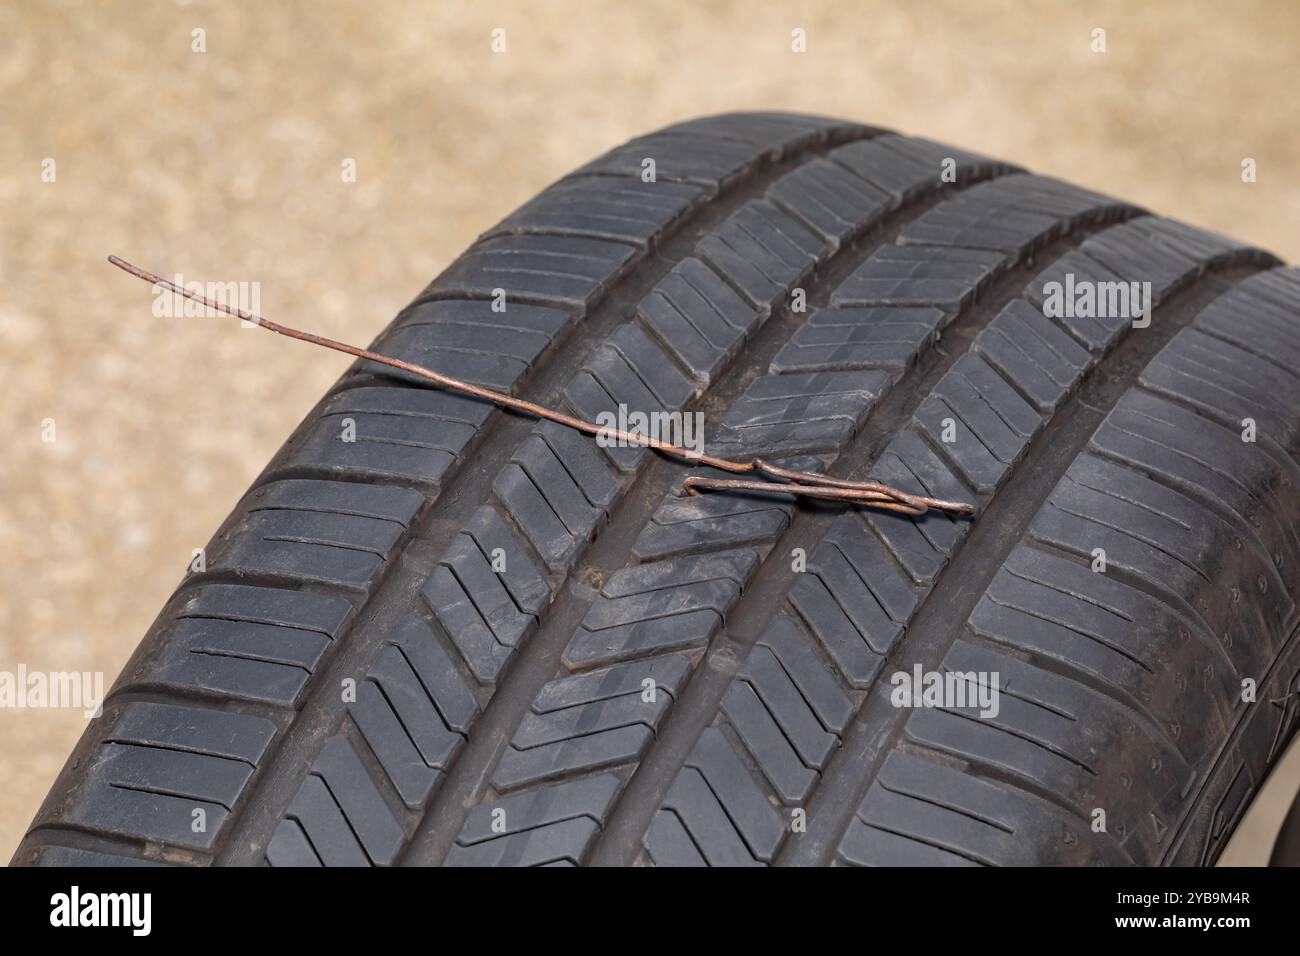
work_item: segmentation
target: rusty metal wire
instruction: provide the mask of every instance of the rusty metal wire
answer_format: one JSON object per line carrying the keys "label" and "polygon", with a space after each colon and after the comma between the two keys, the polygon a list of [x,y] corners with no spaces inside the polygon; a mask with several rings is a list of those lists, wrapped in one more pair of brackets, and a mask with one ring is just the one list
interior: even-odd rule
{"label": "rusty metal wire", "polygon": [[759,474],[773,480],[741,480],[693,476],[686,478],[683,487],[690,496],[710,491],[742,491],[791,495],[876,508],[914,516],[934,510],[960,516],[971,516],[975,510],[970,504],[914,495],[880,483],[840,479],[812,472],[789,470],[758,458],[747,461],[728,460],[633,433],[595,424],[521,399],[472,384],[405,361],[280,324],[250,312],[212,300],[111,255],[107,261],[131,275],[203,305],[251,323],[278,334],[404,371],[450,390],[470,395],[533,417],[549,420],[586,434],[647,447],[667,456],[734,474]]}

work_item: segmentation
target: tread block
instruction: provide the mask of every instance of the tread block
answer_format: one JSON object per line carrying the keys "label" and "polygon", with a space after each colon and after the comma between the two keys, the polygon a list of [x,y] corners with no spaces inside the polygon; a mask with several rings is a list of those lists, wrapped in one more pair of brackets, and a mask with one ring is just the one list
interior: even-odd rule
{"label": "tread block", "polygon": [[[862,522],[860,513],[849,511],[836,519],[809,561],[809,569],[826,580],[860,592],[865,588],[882,611],[894,622],[909,621],[918,604],[917,593],[904,571],[878,539]],[[843,602],[846,607],[854,605],[856,601],[846,597]]]}
{"label": "tread block", "polygon": [[[565,389],[564,400],[575,416],[593,422],[601,422],[608,414],[617,417],[620,404],[629,409],[654,410],[648,399],[649,393],[638,380],[634,380],[629,370],[620,376],[625,386],[630,385],[636,389],[632,402],[624,401],[616,397],[588,369],[583,369],[573,378]],[[649,453],[646,448],[638,446],[609,446],[600,449],[623,474],[634,474]],[[616,368],[622,359],[618,358],[608,364]]]}
{"label": "tread block", "polygon": [[1300,368],[1300,341],[1296,338],[1300,327],[1300,292],[1294,291],[1289,285],[1300,286],[1300,281],[1286,279],[1297,270],[1273,270],[1248,277],[1232,290],[1210,303],[1195,320],[1194,327],[1205,333],[1224,340],[1287,371]]}
{"label": "tread block", "polygon": [[560,677],[543,687],[499,762],[492,778],[497,790],[509,790],[558,776],[609,767],[635,760],[645,750],[691,668],[690,659],[679,655],[668,655]]}
{"label": "tread block", "polygon": [[831,297],[831,308],[874,306],[911,307],[933,306],[953,315],[962,309],[1009,263],[1009,258],[1001,252],[977,249],[959,249],[922,245],[892,245],[879,248],[837,287]]}
{"label": "tread block", "polygon": [[338,473],[339,477],[396,478],[436,485],[459,459],[492,411],[491,404],[475,399],[429,388],[358,387],[338,392],[327,400],[321,414],[293,455],[293,465],[312,465]]}
{"label": "tread block", "polygon": [[[504,354],[524,354],[534,350],[539,339],[553,341],[573,323],[573,314],[567,310],[506,301],[503,305],[495,305],[492,301],[476,299],[436,299],[423,301],[418,300],[400,313],[391,331],[420,330],[429,342],[435,342],[440,334],[453,326],[488,330],[491,337],[476,337],[477,341],[490,343],[512,350]],[[402,376],[399,371],[386,366],[362,364],[362,368],[380,374]],[[530,344],[492,342],[507,333],[518,335]],[[379,341],[386,343],[389,337],[386,333]]]}
{"label": "tread block", "polygon": [[479,616],[501,644],[515,646],[535,621],[535,616],[520,610],[499,574],[493,571],[492,564],[470,537],[462,534],[456,536],[440,560],[440,567],[450,570],[456,580],[470,597]]}
{"label": "tread block", "polygon": [[761,544],[774,540],[789,523],[794,504],[778,500],[738,495],[701,495],[682,497],[667,496],[637,538],[632,551],[638,559],[644,561],[673,557],[691,552],[716,550]]}
{"label": "tread block", "polygon": [[1048,320],[1025,299],[1016,299],[1009,303],[989,325],[975,337],[972,350],[1013,382],[1041,414],[1051,414],[1078,383],[1091,363],[1091,354],[1056,325]]}
{"label": "tread block", "polygon": [[[514,452],[511,461],[524,471],[571,536],[585,540],[604,516],[604,510],[593,505],[554,449],[537,431],[525,439]],[[603,477],[612,482],[612,476],[606,470]],[[607,484],[603,491],[609,492]]]}
{"label": "tread block", "polygon": [[758,565],[758,555],[750,549],[702,555],[690,555],[622,569],[610,577],[564,652],[564,662],[571,667],[584,667],[663,651],[702,646],[712,637]]}
{"label": "tread block", "polygon": [[935,447],[943,449],[970,485],[978,492],[991,494],[1009,473],[1011,467],[1024,453],[1032,436],[1044,424],[1040,414],[978,356],[967,354],[959,358],[917,410],[915,418],[918,427],[926,431]]}
{"label": "tread block", "polygon": [[863,372],[821,372],[762,376],[751,383],[744,395],[733,404],[710,442],[710,448],[716,453],[735,457],[756,453],[791,455],[799,452],[838,451],[852,436],[891,382],[891,376],[885,371],[869,370]]}
{"label": "tread block", "polygon": [[[1089,687],[1016,658],[959,640],[944,659],[944,671],[998,675],[1001,691],[997,715],[983,717],[975,707],[913,710],[905,726],[908,739],[1028,783],[1031,789],[1056,794],[1085,822],[1095,806],[1106,808],[1109,837],[1119,841],[1136,862],[1150,864],[1157,858],[1163,831],[1151,823],[1153,818],[1166,821],[1177,820],[1183,792],[1196,775],[1164,738],[1148,736],[1136,714]],[[1140,792],[1123,784],[1124,779],[1152,780],[1153,786]]]}
{"label": "tread block", "polygon": [[[643,841],[649,860],[659,867],[704,867],[709,865],[708,860],[702,855],[680,817],[673,811],[659,810],[654,815]],[[733,837],[729,842],[738,842],[738,838]]]}
{"label": "tread block", "polygon": [[[395,649],[410,669],[421,690],[427,695],[443,725],[450,730],[463,736],[467,733],[479,710],[479,705],[468,684],[457,669],[446,649],[435,637],[426,623],[421,618],[411,618],[399,627],[388,645]],[[408,682],[407,686],[414,690],[417,684]]]}
{"label": "tread block", "polygon": [[1129,204],[1047,177],[1024,173],[1016,173],[977,185],[928,210],[901,231],[898,242],[903,245],[921,244],[995,250],[1019,259],[1035,248],[1080,225],[1110,221],[1138,210]]}
{"label": "tread block", "polygon": [[[821,617],[807,605],[828,601],[844,615],[864,642],[877,654],[886,654],[902,630],[902,624],[915,604],[915,598],[902,580],[896,565],[887,558],[882,547],[864,548],[863,560],[866,567],[858,568],[846,552],[834,542],[822,542],[809,558],[807,569],[791,592],[793,602],[804,618]],[[876,571],[892,576],[876,588],[871,588],[864,576]],[[892,608],[885,602],[892,596],[897,606]],[[865,538],[867,534],[864,529],[858,537]]]}
{"label": "tread block", "polygon": [[608,152],[580,169],[575,175],[596,174],[641,177],[645,159],[654,159],[657,181],[684,182],[703,186],[711,194],[733,183],[763,161],[775,160],[795,150],[824,141],[831,135],[863,135],[871,131],[864,127],[811,117],[756,113],[722,116],[690,121],[635,139]]}
{"label": "tread block", "polygon": [[1107,564],[1147,580],[1201,619],[1220,639],[1240,674],[1258,673],[1264,661],[1276,653],[1293,606],[1290,598],[1279,587],[1260,592],[1257,579],[1269,569],[1266,556],[1244,547],[1236,531],[1219,516],[1181,493],[1115,463],[1085,452],[1072,464],[1030,526],[1030,533],[1037,539],[1089,557],[1098,546],[1105,551]]}
{"label": "tread block", "polygon": [[408,808],[421,807],[465,740],[468,725],[478,710],[477,703],[439,642],[419,618],[409,620],[393,643],[383,647],[358,689],[357,700],[349,709],[354,721]]}
{"label": "tread block", "polygon": [[253,491],[246,514],[209,558],[210,569],[265,572],[303,580],[367,590],[425,500],[418,492],[388,486],[303,479],[275,481]]}
{"label": "tread block", "polygon": [[486,234],[490,236],[527,233],[580,236],[630,243],[647,250],[655,239],[704,197],[704,190],[697,186],[667,181],[644,182],[638,177],[571,176],[556,183],[522,206]]}
{"label": "tread block", "polygon": [[1240,292],[1249,296],[1257,302],[1282,310],[1287,315],[1295,315],[1300,306],[1300,268],[1279,266],[1246,278],[1239,285]]}
{"label": "tread block", "polygon": [[[327,865],[316,852],[303,829],[296,820],[282,820],[268,841],[266,855],[268,865],[275,867],[322,867]],[[359,854],[351,860],[345,858],[339,861],[339,865],[365,866],[366,862],[363,855]],[[323,785],[318,781],[311,787],[318,796]]]}
{"label": "tread block", "polygon": [[[969,522],[931,511],[917,518],[871,510],[863,516],[891,553],[908,572],[916,584],[929,586],[969,530]],[[948,467],[915,431],[906,428],[891,441],[872,470],[872,479],[912,493],[950,500],[966,500],[970,494]]]}
{"label": "tread block", "polygon": [[211,584],[198,586],[188,594],[160,643],[161,649],[140,674],[129,678],[130,683],[159,683],[247,700],[256,700],[283,706],[296,706],[300,692],[353,609],[344,599],[310,592],[234,585]]}
{"label": "tread block", "polygon": [[[1290,589],[1281,572],[1289,578],[1300,565],[1300,502],[1278,491],[1286,486],[1287,474],[1257,443],[1242,442],[1240,434],[1209,421],[1186,408],[1145,392],[1132,390],[1122,398],[1095,433],[1090,444],[1093,449],[1110,458],[1140,467],[1147,475],[1207,504],[1236,527],[1244,546],[1252,546],[1268,570],[1262,586],[1286,594]],[[1274,525],[1282,534],[1267,534]]]}
{"label": "tread block", "polygon": [[[509,326],[470,325],[440,323],[399,326],[385,338],[386,354],[440,372],[508,393],[550,343],[550,338],[538,333],[522,332]],[[390,365],[369,362],[368,367],[382,374]],[[421,378],[401,369],[390,369],[402,377]],[[515,308],[527,308],[516,303]]]}
{"label": "tread block", "polygon": [[1222,655],[1200,641],[1192,641],[1190,625],[1169,606],[1088,567],[1019,544],[1002,567],[970,616],[969,626],[976,635],[1054,664],[1095,686],[1103,686],[1173,740],[1189,763],[1204,758],[1212,744],[1228,733],[1239,688],[1234,670]]}
{"label": "tread block", "polygon": [[[1111,841],[1097,839],[1086,824],[1037,797],[904,752],[892,752],[885,760],[840,848],[853,863],[875,865],[932,865],[937,852],[982,865],[1122,865],[1130,861]],[[892,834],[898,843],[878,838]]]}
{"label": "tread block", "polygon": [[1256,254],[1248,245],[1180,223],[1154,217],[1144,217],[1098,233],[1083,244],[1082,251],[1112,271],[1131,281],[1151,281],[1157,303],[1212,267],[1220,267],[1249,260]]}
{"label": "tread block", "polygon": [[[480,707],[442,644],[420,618],[409,618],[382,648],[357,689],[357,699],[349,708],[351,719],[405,804],[415,810],[424,804],[462,744]],[[273,866],[391,864],[406,836],[345,736],[334,735],[327,742],[269,842],[266,857]]]}
{"label": "tread block", "polygon": [[[169,865],[162,862],[129,856],[70,847],[45,844],[36,848],[26,860],[33,865],[47,867],[92,867],[96,868],[109,867],[157,867]],[[12,865],[18,865],[16,860]]]}
{"label": "tread block", "polygon": [[601,513],[605,513],[621,494],[622,489],[608,460],[589,437],[553,422],[539,422],[532,433],[543,441],[555,458],[561,463],[571,480],[577,485],[588,502]]}
{"label": "tread block", "polygon": [[[150,702],[131,702],[122,709],[120,719],[107,732],[86,769],[81,784],[55,812],[57,821],[125,838],[210,852],[274,736],[277,727],[270,721],[256,716]],[[203,831],[195,832],[196,811],[202,811]]]}
{"label": "tread block", "polygon": [[[1030,282],[1024,293],[1025,298],[1037,308],[1045,321],[1057,323],[1087,347],[1095,357],[1107,351],[1131,325],[1133,318],[1120,310],[1102,309],[1097,306],[1081,309],[1076,307],[1078,291],[1085,283],[1109,301],[1112,289],[1118,290],[1120,284],[1129,281],[1085,253],[1088,240],[1079,248],[1065,253]],[[1048,295],[1055,291],[1051,283],[1057,283],[1061,289],[1063,315],[1047,317]]]}
{"label": "tread block", "polygon": [[[1156,306],[1212,268],[1221,268],[1250,262],[1265,264],[1274,261],[1269,255],[1232,240],[1179,223],[1152,217],[1142,217],[1111,227],[1086,239],[1079,248],[1061,257],[1031,283],[1025,296],[1041,309],[1047,299],[1047,284],[1059,283],[1067,315],[1056,319],[1097,354],[1106,350],[1131,323],[1133,316],[1120,307],[1127,297],[1122,297],[1121,283],[1150,283],[1151,305]],[[1091,302],[1079,297],[1093,293]]]}
{"label": "tread block", "polygon": [[858,599],[847,609],[842,606],[822,575],[807,572],[799,576],[789,593],[789,601],[809,631],[827,652],[850,685],[857,688],[869,687],[874,681],[883,663],[885,650],[901,635],[902,625],[889,619],[878,606],[871,606],[872,598],[865,588],[852,590],[826,572],[831,562],[824,558],[823,573],[844,593],[837,596]]}
{"label": "tread block", "polygon": [[[1019,395],[1011,385],[978,356],[968,354],[960,357],[936,387],[935,392],[954,402],[962,403],[968,400],[979,407],[979,414],[971,416],[983,421],[989,412],[1019,440],[1012,439],[1005,447],[998,441],[997,446],[1000,453],[1014,456],[1023,445],[1043,424],[1043,417]],[[982,439],[993,446],[993,428],[983,428]]]}
{"label": "tread block", "polygon": [[[566,403],[578,416],[594,422],[603,422],[605,416],[614,415],[617,422],[621,405],[624,411],[648,414],[679,410],[695,392],[695,386],[672,362],[659,346],[641,329],[629,323],[621,327],[588,358],[581,371],[571,380],[564,393]],[[648,452],[643,446],[602,446],[602,451],[624,472],[634,472]]]}
{"label": "tread block", "polygon": [[[497,575],[489,559],[471,533],[460,533],[451,544],[420,593],[464,658],[475,679],[484,684],[494,683],[516,646],[536,627],[538,610],[548,593],[532,562],[515,546],[515,554],[505,550],[507,570]],[[511,587],[533,598],[529,603],[537,609],[521,606]],[[496,524],[493,520],[476,516],[477,522]],[[505,528],[498,528],[499,535],[511,535]],[[507,537],[501,544],[511,544]]]}
{"label": "tread block", "polygon": [[1295,460],[1300,460],[1300,395],[1295,375],[1229,343],[1206,335],[1193,327],[1175,337],[1143,371],[1139,380],[1141,385],[1159,394],[1192,406],[1241,435],[1246,418],[1254,420],[1261,440],[1279,445]]}
{"label": "tread block", "polygon": [[331,789],[320,776],[312,775],[305,779],[288,810],[289,816],[281,820],[268,843],[267,859],[270,866],[300,866],[309,860],[308,851],[325,867],[363,867],[373,865]]}
{"label": "tread block", "polygon": [[328,739],[268,844],[267,858],[270,865],[299,865],[305,855],[304,840],[324,866],[392,865],[405,839],[404,831],[346,737],[336,736]]}
{"label": "tread block", "polygon": [[600,828],[620,786],[619,779],[610,773],[575,781],[535,788],[486,802],[471,810],[460,833],[445,860],[446,866],[537,866],[562,861],[577,865]]}
{"label": "tread block", "polygon": [[749,661],[741,668],[740,675],[766,686],[769,677],[779,683],[783,676],[796,688],[796,696],[783,696],[777,705],[780,710],[804,707],[824,729],[837,736],[845,729],[855,710],[855,705],[843,692],[833,673],[813,650],[803,633],[784,614],[777,614],[760,637],[751,654],[752,668]]}
{"label": "tread block", "polygon": [[900,370],[910,365],[927,345],[934,341],[945,319],[944,312],[933,308],[843,308],[817,310],[780,349],[770,366],[771,372],[784,373],[870,369]]}
{"label": "tread block", "polygon": [[964,201],[958,197],[923,214],[918,220],[904,228],[899,237],[901,245],[933,245],[997,251],[1017,257],[1026,256],[1031,249],[1059,234],[1062,226],[1054,217],[1029,211],[1010,209],[1004,206],[983,204],[971,199]]}
{"label": "tread block", "polygon": [[690,257],[678,263],[637,306],[637,317],[657,334],[665,345],[692,374],[697,382],[707,385],[723,362],[733,355],[743,340],[760,322],[764,314],[749,304],[699,258]]}
{"label": "tread block", "polygon": [[[571,313],[563,310],[509,301],[508,296],[504,301],[441,299],[419,302],[407,309],[377,343],[376,351],[446,374],[510,393],[574,318]],[[407,382],[430,389],[428,380],[409,372],[363,359],[357,372]]]}
{"label": "tread block", "polygon": [[150,702],[139,702],[126,705],[120,720],[107,739],[115,743],[215,756],[256,767],[275,733],[275,726],[268,720],[254,716]]}
{"label": "tread block", "polygon": [[711,195],[741,177],[765,156],[756,152],[751,144],[714,137],[685,137],[679,132],[664,131],[635,139],[613,150],[577,171],[576,175],[615,175],[640,178],[646,159],[654,160],[656,179],[661,182],[678,182],[703,186]]}
{"label": "tread block", "polygon": [[[1016,436],[1008,430],[998,427],[996,417],[979,408],[967,409],[965,415],[957,411],[954,404],[935,394],[930,394],[916,411],[913,421],[915,427],[929,435],[932,443],[942,448],[944,457],[950,461],[961,476],[979,494],[992,494],[1009,473],[1011,462],[1003,461],[997,452],[989,448],[981,439],[981,434],[972,427],[968,419],[974,419],[985,429],[1001,440],[1001,454],[1007,454],[1004,448],[1012,444]],[[943,439],[944,434],[952,435],[951,441]]]}
{"label": "tread block", "polygon": [[[660,866],[705,865],[718,866],[757,866],[771,861],[785,833],[785,822],[736,755],[723,733],[713,727],[705,729],[685,762],[644,840],[650,858]],[[689,835],[683,841],[682,830]]]}
{"label": "tread block", "polygon": [[499,472],[493,484],[493,490],[503,509],[521,530],[533,548],[551,570],[558,572],[567,570],[588,534],[594,527],[594,519],[585,533],[578,522],[578,535],[568,527],[555,508],[565,506],[558,502],[554,503],[527,471],[518,464],[510,463]]}
{"label": "tread block", "polygon": [[537,301],[581,309],[585,309],[617,279],[639,254],[629,245],[579,237],[522,234],[483,239],[474,244],[441,275],[424,295],[445,298],[466,295],[490,300],[503,290],[508,310],[513,300],[520,300],[520,304]]}
{"label": "tread block", "polygon": [[835,163],[825,159],[813,159],[777,180],[767,191],[766,198],[792,216],[822,239],[832,252],[839,249],[841,245],[879,220],[892,204],[888,195]]}
{"label": "tread block", "polygon": [[668,128],[672,131],[718,137],[750,143],[754,147],[774,151],[773,155],[782,155],[800,147],[804,142],[821,143],[834,136],[849,132],[858,135],[869,135],[880,131],[869,127],[845,122],[836,118],[798,112],[770,111],[741,111],[689,120]]}
{"label": "tread block", "polygon": [[[750,682],[737,679],[728,688],[721,703],[721,709],[780,799],[789,805],[807,798],[818,778],[816,771],[806,765],[795,745],[785,735],[768,707]],[[829,750],[832,742],[820,734],[820,742],[810,735],[804,744],[817,750]]]}
{"label": "tread block", "polygon": [[461,532],[472,540],[490,563],[499,558],[499,577],[516,604],[523,612],[535,615],[550,602],[551,594],[547,581],[530,556],[525,546],[495,508],[485,505],[476,510]]}
{"label": "tread block", "polygon": [[[103,750],[103,773],[108,790],[116,791],[120,806],[108,808],[102,794],[97,807],[81,820],[114,832],[144,831],[165,841],[204,849],[211,844],[205,836],[187,837],[181,824],[189,823],[188,817],[197,809],[214,818],[211,822],[220,828],[251,774],[250,768],[240,762],[213,756],[110,743]],[[155,823],[146,823],[144,818],[156,814],[161,818]]]}
{"label": "tread block", "polygon": [[964,186],[975,180],[1017,170],[1014,166],[925,139],[888,133],[868,140],[844,145],[831,151],[829,159],[843,166],[889,196],[891,209],[916,199],[925,193],[944,186],[945,161],[951,160],[952,179],[955,184]]}
{"label": "tread block", "polygon": [[827,243],[771,203],[757,199],[744,205],[712,232],[701,239],[696,252],[736,286],[752,306],[761,311],[769,311],[798,283],[810,274],[819,259],[829,251]]}
{"label": "tread block", "polygon": [[[679,409],[697,394],[698,388],[678,368],[660,345],[636,324],[626,323],[614,331],[608,339],[608,346],[617,352],[655,397],[657,405],[640,410]],[[595,364],[599,357],[598,352],[591,364]],[[602,377],[598,371],[594,371],[597,377]]]}
{"label": "tread block", "polygon": [[946,868],[951,867],[975,867],[981,864],[968,858],[921,841],[869,826],[856,816],[852,821],[838,849],[839,856],[844,863],[857,866]]}

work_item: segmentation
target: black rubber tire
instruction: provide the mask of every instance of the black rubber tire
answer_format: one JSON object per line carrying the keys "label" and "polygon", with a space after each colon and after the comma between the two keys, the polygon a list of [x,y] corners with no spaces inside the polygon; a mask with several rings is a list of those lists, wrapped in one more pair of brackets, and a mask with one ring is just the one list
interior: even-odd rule
{"label": "black rubber tire", "polygon": [[[1300,568],[1300,273],[1241,243],[1149,215],[1131,205],[932,142],[811,116],[741,114],[692,121],[631,141],[558,182],[483,237],[399,315],[374,348],[591,418],[621,402],[633,411],[703,411],[710,452],[797,461],[977,504],[973,521],[794,503],[782,495],[680,495],[686,467],[636,448],[601,450],[589,438],[357,364],[306,418],[206,548],[206,568],[182,581],[67,764],[15,856],[15,863],[370,864],[1211,864],[1296,726]],[[1146,327],[1129,316],[1045,318],[1046,289],[1069,274],[1076,283],[1149,282],[1155,308]],[[914,669],[999,675],[1000,709],[894,706],[894,676]]]}

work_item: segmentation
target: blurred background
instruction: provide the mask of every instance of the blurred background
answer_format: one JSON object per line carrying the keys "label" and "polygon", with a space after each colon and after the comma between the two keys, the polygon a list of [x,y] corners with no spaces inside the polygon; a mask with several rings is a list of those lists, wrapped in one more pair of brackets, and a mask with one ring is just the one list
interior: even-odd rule
{"label": "blurred background", "polygon": [[[982,151],[1258,244],[1291,261],[1300,260],[1300,5],[1272,1],[1108,3],[944,2],[509,2],[219,3],[124,0],[98,3],[10,2],[0,6],[0,601],[0,671],[102,671],[109,685],[200,548],[308,408],[346,367],[344,357],[220,322],[153,322],[150,289],[104,263],[109,252],[186,280],[258,281],[265,315],[363,345],[472,239],[557,177],[633,135],[698,114],[739,109],[800,109],[864,121]],[[0,863],[7,860],[85,723],[79,710],[0,710]],[[1271,843],[1277,819],[1247,822],[1225,861],[1257,862]],[[1289,802],[1300,778],[1294,749],[1287,782],[1265,800]],[[1256,160],[1257,183],[1242,183],[1242,159]],[[806,53],[791,52],[793,29],[806,30]],[[506,52],[491,52],[493,29],[505,29]],[[1105,29],[1106,53],[1093,53],[1095,29]],[[355,161],[356,182],[343,182],[342,163]],[[56,441],[41,440],[51,418]]]}

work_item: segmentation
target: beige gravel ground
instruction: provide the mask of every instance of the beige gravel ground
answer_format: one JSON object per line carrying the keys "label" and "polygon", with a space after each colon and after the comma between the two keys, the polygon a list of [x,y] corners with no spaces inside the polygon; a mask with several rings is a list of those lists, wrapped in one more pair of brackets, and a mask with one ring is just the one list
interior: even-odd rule
{"label": "beige gravel ground", "polygon": [[[151,323],[149,290],[103,263],[108,252],[187,278],[258,281],[265,314],[363,343],[477,234],[564,172],[631,135],[689,116],[735,108],[785,108],[852,117],[982,150],[1255,242],[1291,260],[1299,260],[1300,5],[1282,2],[1052,3],[575,3],[172,3],[12,3],[0,8],[0,396],[0,670],[93,670],[114,678],[190,560],[300,417],[345,366],[342,358],[222,322]],[[85,722],[77,711],[0,710],[0,861],[8,857]],[[1243,845],[1256,855],[1272,839],[1267,823]],[[1107,30],[1107,53],[1089,52],[1092,28]],[[1241,183],[1242,158],[1258,161],[1258,183]],[[507,53],[489,51],[492,28],[506,28]],[[807,30],[807,53],[790,51],[792,29]],[[341,182],[341,162],[356,159],[357,183]],[[206,53],[191,52],[193,29],[206,29]],[[54,159],[56,181],[42,182],[44,160]],[[55,442],[42,442],[44,420],[54,419]]]}

